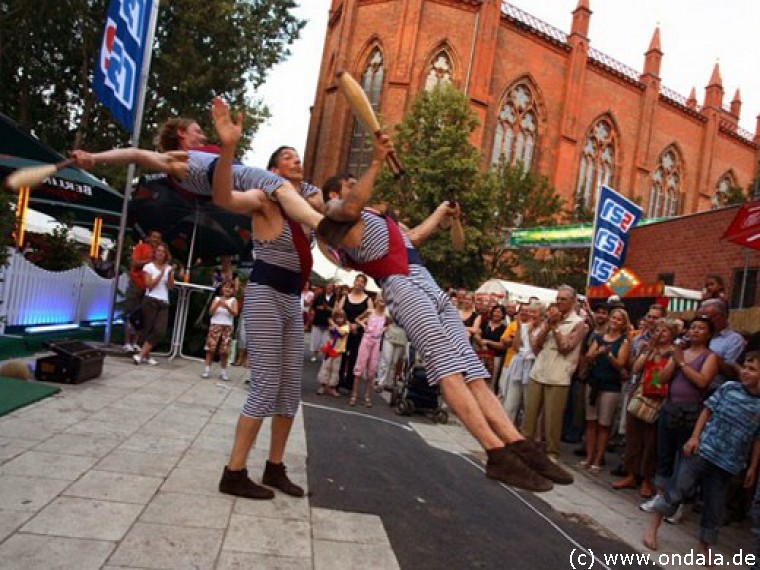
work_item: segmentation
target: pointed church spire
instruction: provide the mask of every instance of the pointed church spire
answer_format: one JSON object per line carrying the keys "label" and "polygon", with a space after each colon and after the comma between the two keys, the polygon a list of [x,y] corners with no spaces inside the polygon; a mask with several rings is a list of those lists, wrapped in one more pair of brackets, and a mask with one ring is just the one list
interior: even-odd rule
{"label": "pointed church spire", "polygon": [[663,54],[661,48],[659,24],[655,29],[648,49],[645,55],[644,71],[644,75],[650,75],[659,77],[662,57]]}
{"label": "pointed church spire", "polygon": [[588,34],[590,21],[590,17],[592,13],[590,7],[590,0],[579,0],[576,8],[573,12],[571,35],[579,35],[585,38],[588,38]]}
{"label": "pointed church spire", "polygon": [[708,85],[706,89],[704,107],[720,110],[722,108],[724,91],[723,89],[719,66],[719,62],[716,62]]}
{"label": "pointed church spire", "polygon": [[740,92],[739,88],[737,88],[734,96],[730,106],[731,111],[731,115],[732,115],[738,119],[739,118],[742,104]]}
{"label": "pointed church spire", "polygon": [[687,107],[693,110],[696,110],[697,104],[696,91],[695,87],[692,87],[688,98],[686,103]]}
{"label": "pointed church spire", "polygon": [[719,67],[719,62],[716,62],[709,82],[708,87],[713,86],[718,86],[722,88],[722,80]]}
{"label": "pointed church spire", "polygon": [[656,51],[661,52],[660,31],[659,25],[657,25],[653,34],[649,47],[648,52]]}

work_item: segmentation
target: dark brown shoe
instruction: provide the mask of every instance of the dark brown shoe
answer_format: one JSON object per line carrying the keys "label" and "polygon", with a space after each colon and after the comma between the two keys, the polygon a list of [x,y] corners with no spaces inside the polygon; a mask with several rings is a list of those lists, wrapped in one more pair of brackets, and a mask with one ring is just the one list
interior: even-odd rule
{"label": "dark brown shoe", "polygon": [[267,461],[262,481],[264,485],[276,488],[289,495],[296,497],[304,497],[304,489],[290,481],[286,473],[287,469],[283,463],[277,464]]}
{"label": "dark brown shoe", "polygon": [[555,483],[562,485],[568,485],[574,483],[574,476],[554,462],[533,443],[527,440],[520,440],[507,446],[526,463],[530,468],[543,477]]}
{"label": "dark brown shoe", "polygon": [[486,477],[498,480],[507,485],[534,492],[544,492],[553,489],[553,483],[528,467],[519,456],[513,452],[509,446],[488,451],[488,460],[486,464]]}
{"label": "dark brown shoe", "polygon": [[225,466],[223,474],[219,484],[219,491],[222,493],[246,498],[264,500],[274,498],[274,492],[253,482],[248,476],[247,469],[234,471]]}

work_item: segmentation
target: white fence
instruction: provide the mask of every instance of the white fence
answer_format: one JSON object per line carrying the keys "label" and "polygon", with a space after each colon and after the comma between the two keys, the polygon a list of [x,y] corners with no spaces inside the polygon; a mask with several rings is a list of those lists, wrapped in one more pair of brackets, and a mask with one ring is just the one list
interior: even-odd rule
{"label": "white fence", "polygon": [[[84,266],[67,271],[55,272],[42,269],[29,262],[19,252],[14,251],[7,265],[0,272],[0,335],[8,327],[87,322],[107,319],[110,296],[113,280],[100,277],[90,267]],[[125,274],[120,277],[120,290],[123,290],[128,278]]]}

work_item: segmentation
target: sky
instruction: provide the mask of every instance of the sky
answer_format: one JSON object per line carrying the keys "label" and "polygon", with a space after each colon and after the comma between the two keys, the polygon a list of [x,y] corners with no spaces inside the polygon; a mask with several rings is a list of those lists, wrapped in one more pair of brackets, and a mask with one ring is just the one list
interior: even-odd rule
{"label": "sky", "polygon": [[[703,102],[704,92],[715,64],[719,61],[724,90],[724,104],[728,105],[739,86],[743,103],[739,127],[754,133],[760,106],[760,48],[756,41],[760,19],[760,3],[755,0],[661,0],[589,0],[592,13],[589,34],[591,46],[637,70],[643,69],[644,56],[656,25],[660,25],[663,58],[660,75],[663,85],[685,96],[695,87],[699,104]],[[271,152],[280,145],[293,146],[303,155],[308,130],[310,109],[315,97],[330,0],[301,0],[296,15],[308,21],[299,38],[291,47],[292,56],[271,70],[268,80],[255,94],[268,105],[272,116],[258,131],[246,156],[246,163],[265,165]],[[570,30],[572,14],[578,0],[511,0],[511,4],[566,32]]]}

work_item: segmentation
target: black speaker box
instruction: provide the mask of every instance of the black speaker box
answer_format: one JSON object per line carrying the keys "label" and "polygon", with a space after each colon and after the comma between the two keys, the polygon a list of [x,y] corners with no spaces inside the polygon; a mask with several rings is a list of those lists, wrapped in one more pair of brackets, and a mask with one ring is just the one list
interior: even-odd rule
{"label": "black speaker box", "polygon": [[37,360],[35,371],[35,378],[41,381],[77,384],[98,377],[102,374],[103,365],[105,356],[103,352],[81,341],[61,340],[63,341],[49,341],[44,344],[56,354],[51,356],[42,357]]}

